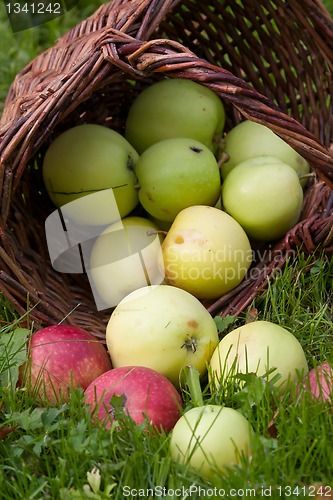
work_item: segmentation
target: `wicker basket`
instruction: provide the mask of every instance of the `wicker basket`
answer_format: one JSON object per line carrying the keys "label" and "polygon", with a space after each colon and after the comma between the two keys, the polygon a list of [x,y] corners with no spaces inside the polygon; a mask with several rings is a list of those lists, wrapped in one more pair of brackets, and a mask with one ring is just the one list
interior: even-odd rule
{"label": "wicker basket", "polygon": [[310,253],[318,247],[329,255],[333,253],[333,154],[330,149],[332,138],[333,70],[333,23],[319,0],[265,0],[258,2],[247,0],[115,0],[101,6],[93,15],[69,31],[52,47],[37,57],[17,75],[8,93],[0,126],[0,200],[1,206],[0,289],[20,315],[33,306],[30,316],[37,324],[45,326],[63,321],[90,329],[98,337],[103,338],[110,311],[97,313],[87,276],[56,273],[50,264],[45,237],[45,219],[54,210],[44,190],[41,175],[41,159],[51,141],[66,128],[86,122],[103,124],[122,132],[127,111],[134,97],[146,86],[166,76],[186,78],[200,83],[215,91],[223,100],[228,117],[226,131],[245,118],[267,125],[310,162],[314,174],[307,184],[301,220],[282,240],[267,246],[264,258],[255,263],[251,273],[236,289],[207,306],[212,314],[240,314],[265,287],[274,274],[299,247]]}

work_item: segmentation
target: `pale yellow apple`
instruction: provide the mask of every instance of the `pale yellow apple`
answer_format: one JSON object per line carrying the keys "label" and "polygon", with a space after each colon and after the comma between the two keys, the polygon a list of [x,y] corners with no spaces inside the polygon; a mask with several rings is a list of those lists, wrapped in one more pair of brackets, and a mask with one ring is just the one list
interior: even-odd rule
{"label": "pale yellow apple", "polygon": [[232,408],[209,404],[204,406],[194,407],[183,414],[178,421],[172,431],[170,445],[170,450],[173,461],[183,464],[189,464],[191,468],[208,478],[217,473],[220,475],[228,473],[229,468],[240,464],[242,455],[248,456],[251,449],[251,443],[254,432],[248,420],[238,411]]}
{"label": "pale yellow apple", "polygon": [[99,310],[116,306],[129,293],[148,284],[161,284],[165,278],[161,264],[162,258],[161,245],[163,238],[157,227],[148,219],[136,216],[129,216],[107,227],[96,240],[92,248],[90,259],[90,266],[87,271]]}
{"label": "pale yellow apple", "polygon": [[254,373],[258,376],[262,376],[268,381],[279,374],[279,378],[275,383],[281,392],[285,391],[291,383],[297,383],[299,376],[308,372],[308,367],[305,353],[298,339],[290,332],[281,326],[271,322],[258,320],[244,325],[235,329],[222,338],[211,359],[209,373],[211,379],[216,386],[226,383],[233,377],[237,378],[237,374]]}
{"label": "pale yellow apple", "polygon": [[166,282],[189,292],[200,299],[207,299],[219,297],[237,286],[244,278],[252,262],[252,249],[248,238],[243,228],[228,214],[216,207],[198,205],[189,207],[183,210],[177,215],[162,244],[164,268]]}
{"label": "pale yellow apple", "polygon": [[136,365],[149,367],[163,374],[177,386],[181,369],[189,365],[196,367],[202,377],[207,371],[207,365],[215,348],[218,344],[218,333],[215,321],[200,301],[186,291],[167,285],[146,286],[134,291],[125,297],[114,310],[109,320],[106,331],[106,341],[113,367]]}

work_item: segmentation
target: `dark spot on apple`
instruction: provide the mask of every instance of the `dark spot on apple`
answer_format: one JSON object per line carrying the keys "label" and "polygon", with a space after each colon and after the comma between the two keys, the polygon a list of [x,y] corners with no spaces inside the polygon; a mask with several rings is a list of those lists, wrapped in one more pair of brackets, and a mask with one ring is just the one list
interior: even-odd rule
{"label": "dark spot on apple", "polygon": [[196,339],[188,334],[187,337],[188,337],[185,341],[181,347],[182,348],[186,347],[185,348],[193,353],[197,352],[196,351],[197,345]]}
{"label": "dark spot on apple", "polygon": [[154,202],[154,199],[150,191],[146,191],[146,195],[149,201]]}
{"label": "dark spot on apple", "polygon": [[190,148],[193,152],[198,153],[202,152],[204,150],[201,148],[199,148],[195,146],[191,146]]}
{"label": "dark spot on apple", "polygon": [[127,159],[127,163],[126,165],[128,170],[132,171],[133,173],[134,171],[135,164],[133,159],[131,155],[129,153]]}
{"label": "dark spot on apple", "polygon": [[184,239],[183,236],[179,235],[175,237],[175,240],[174,240],[176,244],[182,244],[184,243]]}
{"label": "dark spot on apple", "polygon": [[197,328],[199,325],[197,321],[195,320],[189,320],[187,323],[189,327],[193,328]]}

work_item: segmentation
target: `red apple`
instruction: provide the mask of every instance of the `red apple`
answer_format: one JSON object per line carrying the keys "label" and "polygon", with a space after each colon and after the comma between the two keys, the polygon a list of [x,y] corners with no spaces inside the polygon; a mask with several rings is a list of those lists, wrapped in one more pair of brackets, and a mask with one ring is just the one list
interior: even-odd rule
{"label": "red apple", "polygon": [[103,373],[112,368],[111,359],[106,349],[99,340],[90,333],[76,326],[62,324],[43,328],[32,335],[28,348],[28,361],[21,373],[20,384],[26,386],[39,402],[48,402],[55,404],[68,401],[71,389],[80,387],[85,390],[91,382]]}
{"label": "red apple", "polygon": [[333,367],[326,361],[315,367],[308,372],[304,378],[302,383],[304,390],[310,393],[313,400],[316,400],[324,402],[328,402],[331,406],[333,411]]}
{"label": "red apple", "polygon": [[85,391],[86,400],[95,421],[101,421],[108,429],[115,418],[116,408],[112,400],[113,396],[122,398],[118,401],[126,414],[132,418],[137,425],[148,420],[152,426],[170,431],[180,417],[180,412],[182,405],[181,397],[175,387],[165,376],[150,368],[141,366],[125,366],[123,367],[115,368],[99,376]]}

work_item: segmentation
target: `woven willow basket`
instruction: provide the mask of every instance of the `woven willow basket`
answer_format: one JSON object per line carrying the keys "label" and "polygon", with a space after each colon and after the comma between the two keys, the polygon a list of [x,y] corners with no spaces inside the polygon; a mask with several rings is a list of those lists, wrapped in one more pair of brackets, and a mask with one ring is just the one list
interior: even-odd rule
{"label": "woven willow basket", "polygon": [[279,241],[267,246],[265,256],[255,263],[251,273],[236,289],[207,306],[212,314],[241,314],[265,287],[274,274],[299,247],[309,253],[318,248],[329,255],[333,254],[333,156],[330,147],[332,141],[333,71],[333,23],[319,0],[264,0],[257,2],[250,0],[115,0],[101,6],[93,15],[69,31],[52,47],[37,57],[17,75],[8,93],[0,126],[0,198],[1,206],[0,289],[20,315],[33,306],[30,316],[37,324],[45,326],[63,321],[87,328],[98,337],[103,338],[110,311],[97,312],[86,275],[57,274],[50,264],[45,237],[45,219],[54,210],[44,190],[41,174],[41,161],[48,145],[59,133],[72,126],[88,122],[102,124],[123,132],[126,114],[133,99],[144,87],[166,76],[190,79],[209,87],[223,99],[227,115],[226,131],[245,118],[268,126],[310,162],[313,174],[306,187],[303,211],[300,222]]}

